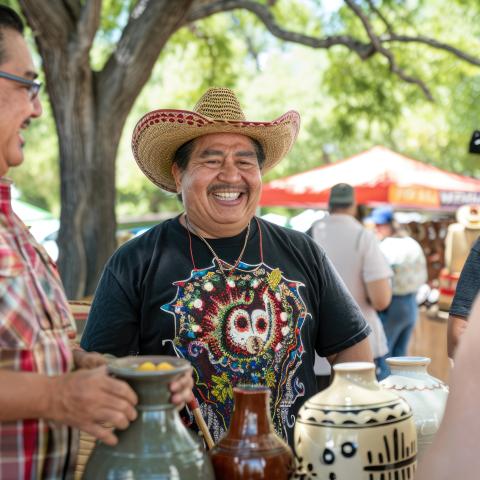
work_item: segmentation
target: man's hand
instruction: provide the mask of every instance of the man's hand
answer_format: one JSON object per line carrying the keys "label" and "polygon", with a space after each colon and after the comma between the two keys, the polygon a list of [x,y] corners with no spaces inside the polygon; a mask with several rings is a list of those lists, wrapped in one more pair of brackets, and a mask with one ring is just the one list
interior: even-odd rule
{"label": "man's hand", "polygon": [[185,404],[194,399],[192,390],[194,384],[192,375],[192,371],[191,369],[182,375],[174,380],[170,383],[169,387],[171,394],[171,402],[179,408],[183,408]]}
{"label": "man's hand", "polygon": [[104,426],[105,423],[114,428],[125,429],[138,416],[134,407],[138,400],[134,391],[123,381],[108,376],[106,366],[88,370],[81,370],[71,373],[51,378],[52,401],[49,410],[48,418],[80,429],[90,434],[109,445],[115,445],[118,441],[111,429]]}
{"label": "man's hand", "polygon": [[88,352],[79,348],[75,348],[71,351],[73,352],[74,365],[76,369],[90,369],[105,365],[107,362],[105,357],[101,354],[94,352]]}
{"label": "man's hand", "polygon": [[467,327],[468,323],[467,317],[465,318],[453,315],[450,315],[448,319],[447,334],[447,346],[448,354],[449,358],[453,359],[458,346],[462,336]]}

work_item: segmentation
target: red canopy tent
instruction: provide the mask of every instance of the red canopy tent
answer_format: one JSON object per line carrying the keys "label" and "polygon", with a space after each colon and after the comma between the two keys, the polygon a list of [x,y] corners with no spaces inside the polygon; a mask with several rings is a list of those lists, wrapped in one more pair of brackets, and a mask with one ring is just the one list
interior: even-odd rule
{"label": "red canopy tent", "polygon": [[480,203],[480,180],[448,172],[401,155],[384,147],[378,146],[336,163],[316,168],[305,172],[281,179],[274,180],[264,185],[260,206],[283,206],[295,208],[325,208],[328,201],[329,190],[334,185],[342,181],[355,187],[357,202],[373,206],[387,202],[396,208],[413,209],[454,210],[460,205],[470,203]]}

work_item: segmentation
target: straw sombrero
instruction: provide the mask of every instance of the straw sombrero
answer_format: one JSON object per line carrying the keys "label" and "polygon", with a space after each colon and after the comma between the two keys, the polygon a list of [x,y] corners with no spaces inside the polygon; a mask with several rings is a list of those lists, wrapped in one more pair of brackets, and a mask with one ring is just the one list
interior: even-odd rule
{"label": "straw sombrero", "polygon": [[163,189],[172,192],[176,191],[175,181],[171,173],[172,160],[177,149],[186,142],[203,135],[214,133],[239,133],[257,140],[262,145],[266,157],[262,172],[270,170],[288,153],[296,140],[300,123],[300,117],[297,111],[290,111],[270,122],[252,122],[246,120],[235,94],[229,88],[210,88],[200,99],[192,111],[168,109],[155,110],[142,117],[134,129],[132,140],[132,146],[134,157],[140,168],[151,181]]}
{"label": "straw sombrero", "polygon": [[462,224],[465,228],[472,229],[480,229],[480,205],[463,205],[456,211],[456,216],[458,223]]}

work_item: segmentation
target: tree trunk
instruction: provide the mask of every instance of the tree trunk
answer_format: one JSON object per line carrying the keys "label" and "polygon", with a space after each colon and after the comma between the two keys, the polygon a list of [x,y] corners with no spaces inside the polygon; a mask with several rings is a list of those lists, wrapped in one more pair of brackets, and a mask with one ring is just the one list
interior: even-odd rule
{"label": "tree trunk", "polygon": [[83,229],[83,236],[86,254],[86,280],[84,293],[88,295],[93,293],[99,280],[99,275],[109,257],[116,248],[116,233],[115,202],[116,191],[115,184],[115,165],[117,149],[125,119],[112,118],[107,112],[97,113],[98,122],[96,131],[95,150],[92,163],[93,167],[89,173],[89,184],[90,188],[88,205]]}
{"label": "tree trunk", "polygon": [[94,292],[101,270],[116,246],[115,193],[115,162],[120,136],[128,114],[135,100],[148,79],[155,62],[168,39],[183,22],[193,0],[160,0],[139,2],[133,10],[115,50],[101,72],[92,72],[89,61],[89,53],[99,22],[101,0],[93,0],[61,2],[30,0],[19,0],[23,11],[33,32],[44,63],[48,91],[59,136],[61,189],[61,226],[58,239],[59,251],[58,265],[68,298],[80,298]]}
{"label": "tree trunk", "polygon": [[87,277],[86,261],[90,252],[87,253],[82,235],[86,217],[89,213],[91,204],[89,198],[94,156],[98,147],[96,143],[96,117],[92,74],[87,64],[84,68],[72,63],[59,61],[64,64],[57,72],[57,82],[48,86],[59,137],[61,190],[61,213],[60,220],[61,226],[58,238],[60,249],[58,265],[69,298],[80,298],[84,294]]}

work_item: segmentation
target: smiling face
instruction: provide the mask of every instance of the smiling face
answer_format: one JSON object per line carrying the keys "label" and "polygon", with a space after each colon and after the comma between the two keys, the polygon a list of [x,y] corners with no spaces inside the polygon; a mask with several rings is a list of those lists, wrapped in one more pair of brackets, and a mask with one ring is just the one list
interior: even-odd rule
{"label": "smiling face", "polygon": [[187,167],[183,171],[175,162],[171,168],[178,192],[182,194],[185,210],[190,222],[200,234],[210,238],[228,237],[239,234],[247,225],[255,213],[260,197],[262,184],[261,173],[254,144],[250,138],[240,134],[221,133],[204,135],[195,141]]}
{"label": "smiling face", "polygon": [[[5,175],[9,168],[21,164],[23,160],[23,146],[25,142],[19,130],[26,128],[31,118],[35,118],[41,115],[42,110],[39,98],[30,99],[28,86],[16,82],[5,78],[0,78],[0,176]],[[19,32],[8,28],[2,30],[2,46],[5,53],[4,61],[0,65],[0,70],[18,76],[33,80],[36,76],[34,65],[25,40]]]}

